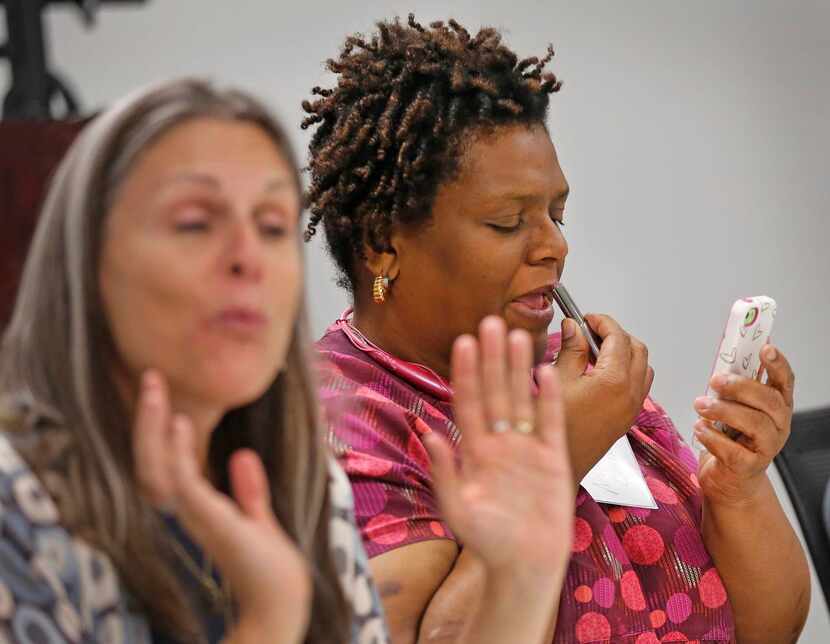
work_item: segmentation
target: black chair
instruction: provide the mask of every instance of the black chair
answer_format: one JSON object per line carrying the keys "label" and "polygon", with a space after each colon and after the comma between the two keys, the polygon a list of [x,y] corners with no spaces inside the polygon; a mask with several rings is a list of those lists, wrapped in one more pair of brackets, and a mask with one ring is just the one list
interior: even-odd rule
{"label": "black chair", "polygon": [[774,461],[791,500],[827,603],[830,606],[830,538],[823,519],[823,502],[830,475],[830,407],[793,414],[792,433],[785,447]]}

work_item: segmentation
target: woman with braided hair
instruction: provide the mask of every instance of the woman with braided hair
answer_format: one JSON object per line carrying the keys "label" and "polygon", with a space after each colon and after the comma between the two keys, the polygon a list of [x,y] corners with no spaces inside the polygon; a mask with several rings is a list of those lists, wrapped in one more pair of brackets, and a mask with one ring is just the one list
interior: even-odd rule
{"label": "woman with braided hair", "polygon": [[[354,304],[318,341],[330,441],[353,483],[357,517],[395,642],[479,642],[486,620],[504,625],[502,642],[783,642],[796,640],[810,603],[806,559],[764,472],[789,435],[794,375],[784,355],[770,346],[763,352],[768,384],[742,379],[711,382],[721,400],[697,399],[696,436],[707,449],[698,462],[662,409],[648,395],[653,378],[645,346],[606,315],[586,316],[603,343],[595,365],[589,368],[587,343],[570,320],[563,321],[560,333],[549,334],[552,290],[562,275],[568,248],[561,228],[568,187],[546,124],[549,98],[561,85],[545,68],[552,57],[519,59],[494,29],[483,28],[474,36],[454,21],[424,26],[410,18],[381,22],[373,37],[348,37],[340,56],[327,64],[338,80],[332,89],[314,88],[303,127],[317,126],[310,143],[309,238],[323,225],[329,249]],[[531,402],[517,393],[533,366],[555,361],[561,379],[574,483],[578,483],[620,437],[626,435],[656,503],[653,510],[598,503],[580,486],[575,496],[572,548],[563,555],[564,528],[539,492],[549,447],[536,426]],[[450,405],[456,397],[469,395],[455,365],[482,375],[484,410],[474,421],[487,427],[494,441],[507,437],[539,447],[540,463],[519,462],[499,446],[485,451],[467,445],[469,417]],[[545,635],[531,639],[522,628],[523,614],[551,601]],[[733,442],[713,429],[713,420],[741,429],[744,438]],[[511,370],[486,360],[509,347]],[[550,574],[559,586],[554,592],[539,579]],[[571,556],[566,575],[557,574],[557,564]],[[476,522],[457,520],[461,506]]]}

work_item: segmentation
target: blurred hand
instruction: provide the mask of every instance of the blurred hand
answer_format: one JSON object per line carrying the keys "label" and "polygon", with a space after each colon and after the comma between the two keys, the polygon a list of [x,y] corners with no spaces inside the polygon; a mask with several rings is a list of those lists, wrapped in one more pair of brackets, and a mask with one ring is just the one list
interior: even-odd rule
{"label": "blurred hand", "polygon": [[133,427],[135,470],[143,493],[160,510],[173,513],[194,540],[217,566],[222,576],[230,585],[239,608],[239,622],[231,633],[229,642],[259,642],[263,641],[302,642],[307,629],[312,591],[311,579],[303,555],[281,527],[272,511],[268,480],[261,461],[253,451],[244,449],[238,451],[230,458],[229,469],[233,500],[215,489],[200,470],[197,462],[192,422],[185,416],[173,414],[165,381],[158,372],[149,371],[144,375]]}
{"label": "blurred hand", "polygon": [[479,340],[469,335],[458,338],[453,347],[451,374],[454,396],[455,421],[462,433],[458,462],[448,443],[432,434],[425,439],[431,455],[435,488],[442,513],[464,547],[478,557],[488,571],[561,586],[571,551],[575,489],[569,464],[561,394],[555,370],[549,366],[538,370],[539,395],[534,401],[531,390],[532,348],[530,336],[522,330],[512,331],[508,338],[503,320],[491,316],[481,323]]}
{"label": "blurred hand", "polygon": [[[789,437],[793,412],[794,374],[786,357],[772,345],[767,345],[761,352],[762,367],[759,380],[765,370],[768,376],[767,384],[754,379],[731,375],[715,375],[709,383],[720,398],[701,397],[695,400],[695,409],[701,417],[694,426],[695,437],[708,450],[701,453],[698,478],[707,501],[735,504],[751,501],[762,486],[766,470],[772,460],[781,450]],[[733,441],[712,424],[718,420],[742,433]]]}
{"label": "blurred hand", "polygon": [[586,315],[585,320],[602,340],[601,350],[594,367],[587,371],[591,355],[588,344],[574,320],[564,319],[562,327],[562,345],[557,362],[557,369],[561,379],[571,458],[576,482],[580,481],[616,441],[628,431],[639,413],[650,390],[654,377],[653,369],[648,365],[648,350],[644,344],[629,334],[613,319],[604,315]]}

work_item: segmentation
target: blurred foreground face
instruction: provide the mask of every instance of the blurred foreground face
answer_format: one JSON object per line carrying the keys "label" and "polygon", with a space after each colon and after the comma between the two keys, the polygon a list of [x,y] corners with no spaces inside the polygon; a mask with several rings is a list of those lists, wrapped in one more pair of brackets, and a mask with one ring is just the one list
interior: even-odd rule
{"label": "blurred foreground face", "polygon": [[300,198],[294,182],[294,171],[269,136],[255,124],[210,118],[194,118],[167,131],[140,155],[117,193],[105,221],[99,277],[103,303],[119,357],[118,374],[134,383],[144,369],[154,367],[167,377],[173,396],[193,403],[230,408],[250,402],[264,392],[284,364],[297,312],[302,275],[301,255],[297,237]]}

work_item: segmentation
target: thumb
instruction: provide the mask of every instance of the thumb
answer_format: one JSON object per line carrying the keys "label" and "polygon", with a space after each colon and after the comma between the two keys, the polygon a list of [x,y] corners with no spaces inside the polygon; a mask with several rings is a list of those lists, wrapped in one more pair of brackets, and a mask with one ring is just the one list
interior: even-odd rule
{"label": "thumb", "polygon": [[562,342],[556,365],[563,377],[563,378],[581,376],[587,368],[590,361],[590,349],[587,341],[575,321],[569,318],[565,318],[562,323]]}

